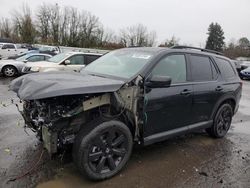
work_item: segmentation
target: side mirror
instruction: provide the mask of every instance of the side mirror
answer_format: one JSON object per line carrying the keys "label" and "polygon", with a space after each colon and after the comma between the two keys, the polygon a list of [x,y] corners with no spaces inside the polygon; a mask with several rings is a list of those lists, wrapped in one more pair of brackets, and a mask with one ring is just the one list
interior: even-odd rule
{"label": "side mirror", "polygon": [[65,60],[64,63],[65,65],[69,65],[70,64],[70,60]]}
{"label": "side mirror", "polygon": [[154,75],[146,81],[146,86],[150,87],[151,88],[157,88],[170,87],[171,83],[171,78],[168,76],[162,76]]}
{"label": "side mirror", "polygon": [[28,61],[27,59],[22,62],[26,63],[28,62]]}

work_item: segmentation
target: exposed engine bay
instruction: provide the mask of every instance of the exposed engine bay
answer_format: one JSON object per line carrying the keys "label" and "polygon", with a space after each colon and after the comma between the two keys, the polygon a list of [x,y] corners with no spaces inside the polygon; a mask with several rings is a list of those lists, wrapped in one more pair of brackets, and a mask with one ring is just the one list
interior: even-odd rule
{"label": "exposed engine bay", "polygon": [[48,150],[49,154],[54,154],[58,152],[66,146],[73,143],[78,132],[89,122],[97,118],[102,118],[113,119],[118,118],[130,125],[134,133],[134,140],[140,142],[140,127],[143,123],[143,90],[140,85],[142,79],[139,76],[135,81],[130,84],[126,84],[118,90],[114,92],[110,92],[91,94],[82,94],[51,97],[50,98],[30,100],[23,100],[23,108],[22,115],[25,121],[26,126],[30,128],[36,133],[38,138],[43,141],[44,147]]}

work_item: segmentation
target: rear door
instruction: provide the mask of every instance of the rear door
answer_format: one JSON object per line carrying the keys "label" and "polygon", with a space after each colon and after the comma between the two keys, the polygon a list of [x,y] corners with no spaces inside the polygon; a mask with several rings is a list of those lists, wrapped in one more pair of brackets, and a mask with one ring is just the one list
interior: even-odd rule
{"label": "rear door", "polygon": [[191,120],[192,94],[192,85],[189,81],[188,70],[188,66],[185,54],[181,53],[176,54],[171,54],[164,57],[158,62],[151,72],[149,77],[153,75],[163,76],[167,76],[171,77],[172,81],[171,86],[167,88],[147,88],[145,85],[145,100],[144,113],[145,119],[144,136],[146,137],[154,134],[161,133],[171,130],[181,128],[189,124]]}
{"label": "rear door", "polygon": [[214,107],[218,99],[223,93],[223,86],[221,85],[221,81],[218,72],[218,68],[213,60],[210,56],[193,54],[189,54],[189,59],[191,67],[192,80],[193,84],[193,98],[192,113],[193,117],[192,119],[192,123],[204,122],[209,120]]}

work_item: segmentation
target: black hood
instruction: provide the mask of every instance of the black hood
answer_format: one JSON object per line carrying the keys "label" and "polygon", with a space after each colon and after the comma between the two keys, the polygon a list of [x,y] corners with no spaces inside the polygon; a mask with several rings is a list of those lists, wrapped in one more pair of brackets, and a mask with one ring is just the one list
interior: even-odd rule
{"label": "black hood", "polygon": [[109,78],[105,78],[97,76],[93,76],[88,74],[57,72],[53,72],[49,73],[35,73],[22,76],[12,81],[10,85],[10,89],[17,93],[19,98],[25,100],[30,100],[47,98],[51,97],[67,95],[86,94],[92,93],[113,92],[119,89],[125,82],[120,80],[116,80]]}

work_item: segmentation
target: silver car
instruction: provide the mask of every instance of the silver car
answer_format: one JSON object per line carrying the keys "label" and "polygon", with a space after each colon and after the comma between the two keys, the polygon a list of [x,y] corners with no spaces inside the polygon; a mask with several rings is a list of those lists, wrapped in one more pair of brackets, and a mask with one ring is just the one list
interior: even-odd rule
{"label": "silver car", "polygon": [[52,57],[51,55],[47,54],[35,53],[31,53],[33,54],[27,54],[16,59],[2,60],[0,60],[0,71],[3,75],[7,77],[11,77],[22,73],[22,70],[23,68],[26,64],[26,62],[31,62],[44,61]]}

